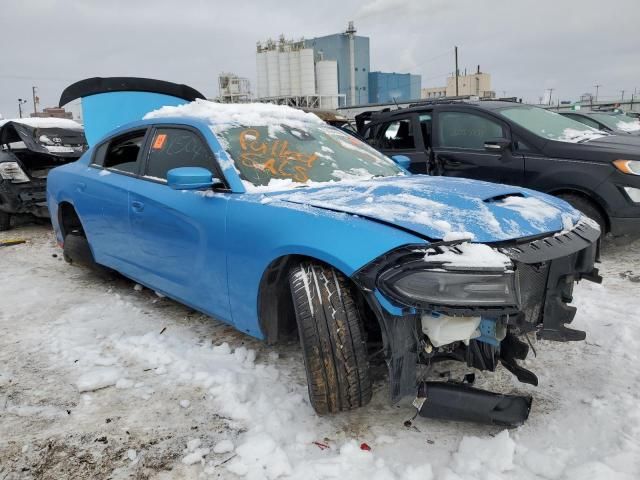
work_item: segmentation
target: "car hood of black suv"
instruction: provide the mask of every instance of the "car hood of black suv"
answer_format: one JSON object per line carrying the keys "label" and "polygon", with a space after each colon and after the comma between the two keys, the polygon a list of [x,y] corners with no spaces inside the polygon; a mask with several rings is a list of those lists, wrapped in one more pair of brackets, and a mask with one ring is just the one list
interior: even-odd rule
{"label": "car hood of black suv", "polygon": [[609,135],[578,143],[566,142],[549,140],[544,148],[545,154],[555,157],[608,163],[616,159],[640,159],[640,136],[630,135]]}

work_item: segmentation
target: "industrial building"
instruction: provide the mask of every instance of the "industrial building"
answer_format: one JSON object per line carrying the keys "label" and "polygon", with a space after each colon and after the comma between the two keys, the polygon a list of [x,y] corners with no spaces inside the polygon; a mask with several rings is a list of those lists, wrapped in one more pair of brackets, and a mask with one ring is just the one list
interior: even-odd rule
{"label": "industrial building", "polygon": [[369,92],[368,99],[369,103],[388,103],[411,100],[420,98],[421,92],[421,76],[412,74],[390,73],[375,71],[377,72],[370,72],[368,80]]}
{"label": "industrial building", "polygon": [[250,80],[232,73],[221,73],[218,78],[219,94],[219,101],[223,103],[242,103],[249,102],[251,98]]}
{"label": "industrial building", "polygon": [[343,33],[314,38],[305,41],[305,47],[312,48],[317,58],[331,59],[337,61],[338,87],[338,93],[345,96],[345,105],[353,106],[367,103],[369,99],[368,75],[370,71],[370,61],[369,38],[355,35],[356,30],[353,22],[349,22],[347,30]]}
{"label": "industrial building", "polygon": [[282,35],[277,43],[272,40],[257,45],[257,100],[266,101],[294,106],[313,108],[336,108],[340,103],[340,96],[338,88],[338,69],[336,60],[324,59],[322,55],[316,56],[313,48],[306,47],[304,40],[297,41],[287,40]]}
{"label": "industrial building", "polygon": [[456,92],[456,75],[450,75],[447,79],[446,86],[422,88],[421,98],[430,99],[442,97],[463,96],[472,95],[482,97],[495,97],[495,93],[491,88],[491,75],[480,71],[480,66],[478,66],[476,73],[470,74],[459,75],[458,80],[458,88]]}
{"label": "industrial building", "polygon": [[370,72],[370,38],[356,35],[356,29],[353,22],[349,22],[345,32],[310,39],[288,40],[282,35],[278,41],[270,40],[257,43],[257,100],[310,108],[334,109],[340,107],[353,107],[370,103],[388,102],[420,98],[421,86],[421,75],[379,72]]}
{"label": "industrial building", "polygon": [[356,36],[353,22],[349,22],[347,30],[343,33],[306,40],[288,40],[282,35],[278,41],[268,40],[257,45],[257,98],[262,101],[268,101],[302,107],[335,109],[339,106],[366,103],[368,99],[369,43],[368,37]]}

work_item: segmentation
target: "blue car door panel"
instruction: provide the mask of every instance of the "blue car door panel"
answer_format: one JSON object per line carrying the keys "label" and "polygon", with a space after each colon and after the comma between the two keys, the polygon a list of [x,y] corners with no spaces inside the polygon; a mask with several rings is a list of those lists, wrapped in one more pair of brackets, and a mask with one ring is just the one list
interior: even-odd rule
{"label": "blue car door panel", "polygon": [[212,172],[216,169],[214,156],[194,131],[174,128],[158,128],[154,132],[145,156],[144,170],[135,188],[130,191],[128,214],[130,220],[132,253],[135,258],[133,275],[141,282],[197,308],[205,311],[223,320],[230,321],[226,274],[226,225],[227,193],[215,193],[211,190],[203,191],[174,190],[166,184],[166,172],[172,168],[195,166],[207,168]]}
{"label": "blue car door panel", "polygon": [[137,176],[146,133],[146,129],[126,133],[106,142],[97,148],[92,164],[87,170],[82,188],[82,195],[91,200],[81,204],[93,206],[92,212],[82,212],[86,229],[91,232],[91,240],[96,260],[115,269],[124,268],[133,261],[129,220],[129,192],[136,187],[138,181]]}

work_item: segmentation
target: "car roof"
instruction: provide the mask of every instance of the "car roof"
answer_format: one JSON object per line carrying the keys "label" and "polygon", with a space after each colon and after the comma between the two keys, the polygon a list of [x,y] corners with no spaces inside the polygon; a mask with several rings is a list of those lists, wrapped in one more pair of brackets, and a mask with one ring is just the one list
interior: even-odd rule
{"label": "car roof", "polygon": [[372,116],[371,120],[375,121],[379,119],[403,115],[409,113],[417,113],[422,112],[426,109],[430,108],[446,106],[469,106],[484,110],[496,110],[507,107],[529,107],[534,105],[525,104],[517,102],[496,100],[439,100],[434,101],[429,101],[413,104],[407,108],[402,108],[394,110],[377,112],[372,110],[371,114]]}

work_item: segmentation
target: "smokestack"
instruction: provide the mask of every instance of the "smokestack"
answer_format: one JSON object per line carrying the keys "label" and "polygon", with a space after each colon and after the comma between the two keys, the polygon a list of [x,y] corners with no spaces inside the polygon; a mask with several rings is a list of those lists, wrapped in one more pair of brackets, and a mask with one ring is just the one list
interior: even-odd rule
{"label": "smokestack", "polygon": [[350,104],[352,105],[356,105],[356,90],[355,67],[355,41],[354,36],[356,32],[355,26],[353,21],[349,21],[347,29],[345,33],[348,35],[349,39],[350,68],[350,97],[351,95]]}
{"label": "smokestack", "polygon": [[481,73],[480,69],[480,65],[477,65],[477,73],[479,74]]}

